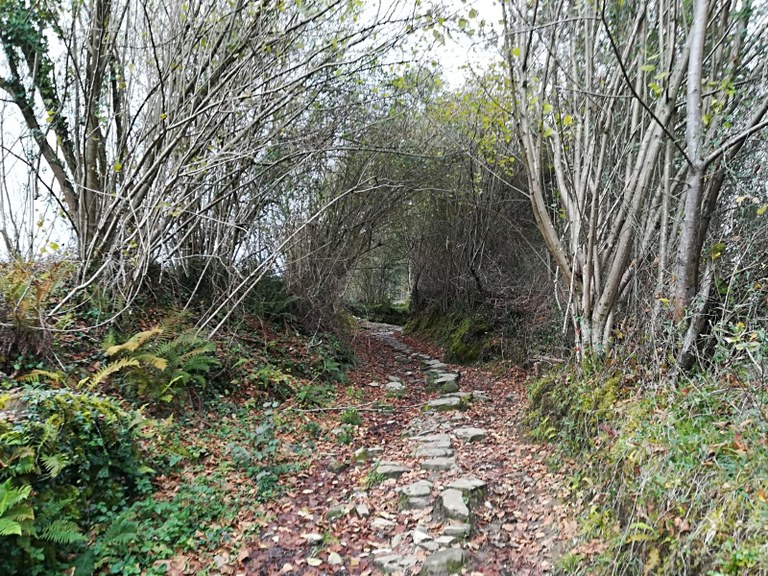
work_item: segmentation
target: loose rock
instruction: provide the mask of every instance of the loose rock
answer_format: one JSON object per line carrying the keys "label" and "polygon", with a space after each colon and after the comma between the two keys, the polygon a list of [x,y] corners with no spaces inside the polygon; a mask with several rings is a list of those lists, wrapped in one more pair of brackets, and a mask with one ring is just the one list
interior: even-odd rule
{"label": "loose rock", "polygon": [[442,532],[444,535],[464,539],[468,537],[471,531],[471,526],[466,523],[451,523],[443,528]]}

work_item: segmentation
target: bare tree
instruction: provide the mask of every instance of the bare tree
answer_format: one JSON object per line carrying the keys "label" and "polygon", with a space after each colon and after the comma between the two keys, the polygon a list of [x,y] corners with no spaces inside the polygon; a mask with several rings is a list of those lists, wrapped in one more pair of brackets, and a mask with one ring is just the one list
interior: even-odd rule
{"label": "bare tree", "polygon": [[[0,87],[16,107],[56,183],[50,193],[66,215],[77,238],[80,280],[72,295],[98,281],[109,279],[123,301],[129,302],[154,267],[178,269],[194,281],[223,272],[223,292],[241,283],[235,266],[264,250],[264,228],[258,224],[279,198],[291,173],[308,170],[322,147],[335,146],[334,133],[341,125],[312,117],[312,110],[344,106],[344,100],[333,97],[362,70],[384,65],[381,56],[419,23],[419,16],[396,3],[382,3],[378,10],[341,0],[324,0],[308,4],[245,0],[224,4],[210,0],[168,4],[151,0],[95,0],[66,4],[61,14],[54,3],[13,0],[0,9],[0,41],[5,59],[0,63]],[[272,238],[272,247],[280,245],[282,238]]]}
{"label": "bare tree", "polygon": [[[659,301],[674,301],[677,318],[682,319],[700,287],[698,272],[708,227],[724,177],[719,166],[765,124],[766,100],[755,58],[764,49],[765,19],[755,14],[749,2],[698,1],[692,16],[684,3],[668,0],[616,4],[541,0],[534,3],[504,1],[506,53],[512,97],[512,116],[519,136],[534,211],[540,229],[570,295],[568,310],[577,333],[579,349],[602,353],[610,344],[620,306],[656,290]],[[638,289],[639,270],[655,267],[657,271],[657,284]],[[670,253],[676,252],[676,288],[670,288]],[[687,126],[686,139],[681,138],[681,120]],[[701,91],[702,77],[707,78],[707,91]]]}

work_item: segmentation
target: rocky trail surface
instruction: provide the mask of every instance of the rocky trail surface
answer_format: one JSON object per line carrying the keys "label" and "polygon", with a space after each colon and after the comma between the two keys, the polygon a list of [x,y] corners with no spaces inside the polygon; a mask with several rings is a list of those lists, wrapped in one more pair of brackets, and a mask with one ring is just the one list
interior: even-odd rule
{"label": "rocky trail surface", "polygon": [[[548,448],[528,442],[519,431],[525,404],[523,375],[513,372],[498,376],[479,369],[451,366],[439,360],[439,351],[403,335],[396,327],[365,322],[356,344],[362,367],[349,375],[363,402],[357,405],[361,420],[351,444],[320,443],[309,470],[290,479],[290,491],[272,505],[259,534],[242,563],[248,575],[293,574],[514,575],[549,574],[559,550],[574,536],[575,527],[562,500],[566,493],[562,478],[545,466]],[[330,436],[345,433],[343,428],[330,429]]]}

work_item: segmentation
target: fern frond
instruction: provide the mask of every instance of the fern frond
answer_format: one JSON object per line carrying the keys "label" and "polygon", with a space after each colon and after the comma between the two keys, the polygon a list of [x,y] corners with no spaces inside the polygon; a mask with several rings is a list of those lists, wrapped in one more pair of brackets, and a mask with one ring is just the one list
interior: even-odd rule
{"label": "fern frond", "polygon": [[185,361],[189,358],[196,356],[201,356],[213,353],[216,351],[216,346],[211,343],[207,343],[192,349],[180,355],[179,358],[181,362]]}
{"label": "fern frond", "polygon": [[196,371],[201,372],[208,372],[213,367],[220,366],[220,361],[214,356],[201,355],[192,356],[185,359],[181,366],[182,370],[190,372]]}
{"label": "fern frond", "polygon": [[17,381],[25,383],[39,383],[41,377],[53,382],[58,383],[65,381],[65,375],[59,372],[53,372],[37,369],[17,378]]}
{"label": "fern frond", "polygon": [[167,369],[169,363],[167,359],[159,355],[148,353],[144,353],[142,354],[136,355],[132,358],[140,363],[151,366],[161,372]]}
{"label": "fern frond", "polygon": [[18,504],[26,500],[31,494],[31,485],[25,485],[19,488],[15,488],[12,484],[12,480],[8,479],[0,485],[0,517],[5,516],[5,513]]}
{"label": "fern frond", "polygon": [[117,344],[115,332],[109,331],[105,337],[103,342],[102,347],[105,352]]}
{"label": "fern frond", "polygon": [[47,455],[42,457],[41,459],[45,468],[51,477],[54,478],[65,468],[68,463],[67,459],[62,454],[56,454],[54,455]]}
{"label": "fern frond", "polygon": [[163,333],[163,327],[158,326],[149,330],[143,331],[136,334],[123,344],[110,346],[105,352],[109,356],[113,356],[121,352],[134,352],[149,340]]}
{"label": "fern frond", "polygon": [[0,517],[0,537],[11,536],[15,535],[20,536],[22,535],[22,527],[20,523],[16,521],[9,518],[4,518]]}
{"label": "fern frond", "polygon": [[123,358],[110,363],[93,374],[88,384],[90,389],[94,389],[99,384],[110,375],[125,368],[132,367],[136,367],[140,365],[138,360],[131,358]]}
{"label": "fern frond", "polygon": [[102,540],[110,544],[117,545],[123,545],[132,542],[136,537],[138,533],[138,525],[136,522],[124,517],[118,517],[109,527],[102,537]]}
{"label": "fern frond", "polygon": [[40,534],[40,538],[58,544],[65,544],[83,541],[87,538],[80,532],[79,528],[74,522],[59,519],[52,522],[43,528]]}

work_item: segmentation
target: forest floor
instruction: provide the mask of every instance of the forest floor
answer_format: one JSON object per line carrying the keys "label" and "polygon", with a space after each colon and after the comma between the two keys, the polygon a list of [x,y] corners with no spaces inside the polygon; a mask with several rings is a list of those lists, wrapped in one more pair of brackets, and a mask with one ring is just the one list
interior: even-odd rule
{"label": "forest floor", "polygon": [[[525,374],[515,369],[493,370],[443,365],[440,350],[408,336],[391,325],[364,323],[353,341],[358,365],[347,373],[347,393],[336,394],[332,403],[317,407],[304,407],[293,399],[275,410],[279,423],[274,434],[285,452],[296,451],[302,465],[281,476],[278,496],[244,506],[233,522],[237,526],[227,544],[196,559],[193,550],[164,562],[167,574],[191,574],[207,564],[209,574],[264,575],[390,574],[539,575],[552,573],[557,557],[568,551],[578,528],[567,502],[566,479],[550,468],[553,452],[549,447],[528,441],[521,429],[526,407]],[[228,486],[248,485],[248,481],[231,475]],[[211,444],[209,460],[216,461],[217,447]]]}

